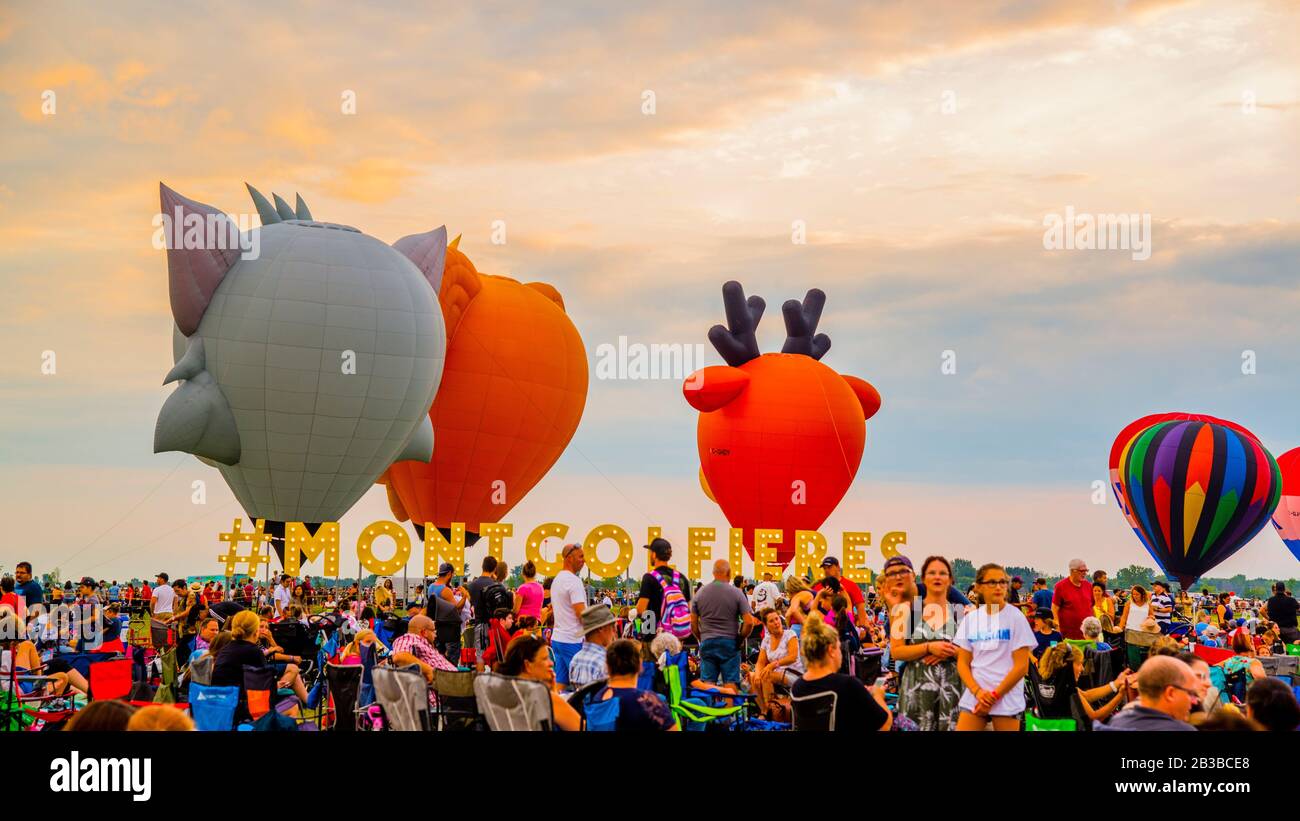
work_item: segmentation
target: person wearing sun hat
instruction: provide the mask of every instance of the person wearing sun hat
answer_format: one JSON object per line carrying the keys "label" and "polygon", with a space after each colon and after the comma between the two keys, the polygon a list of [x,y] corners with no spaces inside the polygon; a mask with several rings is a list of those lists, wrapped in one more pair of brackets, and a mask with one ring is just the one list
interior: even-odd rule
{"label": "person wearing sun hat", "polygon": [[610,608],[603,604],[585,609],[581,618],[585,639],[581,647],[570,662],[569,673],[569,684],[576,689],[596,681],[607,678],[606,649],[616,637],[615,630],[615,618]]}
{"label": "person wearing sun hat", "polygon": [[180,603],[179,608],[172,617],[172,621],[177,623],[178,642],[177,647],[177,664],[184,667],[193,651],[200,621],[207,616],[207,609],[202,599],[203,585],[200,581],[193,581],[185,588],[183,579],[178,579],[174,586],[177,588],[177,599]]}

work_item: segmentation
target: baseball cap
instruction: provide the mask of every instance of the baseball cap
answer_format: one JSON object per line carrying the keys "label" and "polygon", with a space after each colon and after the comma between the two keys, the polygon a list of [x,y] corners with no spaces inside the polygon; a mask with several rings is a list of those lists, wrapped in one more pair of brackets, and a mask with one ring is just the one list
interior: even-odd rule
{"label": "baseball cap", "polygon": [[665,560],[671,557],[672,549],[670,542],[662,537],[653,539],[649,544],[643,546],[644,548],[653,552],[656,558]]}
{"label": "baseball cap", "polygon": [[832,566],[839,566],[839,560],[833,556],[826,556],[820,564],[820,567],[826,568]]}
{"label": "baseball cap", "polygon": [[93,577],[85,576],[80,581],[80,585],[84,586],[95,587],[97,583]]}
{"label": "baseball cap", "polygon": [[161,578],[165,582],[170,580],[169,575],[165,572],[160,572],[156,574],[156,578]]}
{"label": "baseball cap", "polygon": [[1018,583],[1023,583],[1023,581],[1022,577],[1018,576],[1013,576],[1011,580],[1013,583],[1020,582]]}
{"label": "baseball cap", "polygon": [[899,555],[888,558],[885,562],[882,568],[882,573],[894,567],[901,566],[905,566],[910,570],[914,570],[911,560],[905,556]]}
{"label": "baseball cap", "polygon": [[1053,618],[1051,609],[1045,608],[1040,608],[1035,611],[1034,617],[1040,619],[1049,619]]}
{"label": "baseball cap", "polygon": [[454,573],[454,566],[448,562],[444,562],[439,565],[437,575],[440,577],[449,573]]}

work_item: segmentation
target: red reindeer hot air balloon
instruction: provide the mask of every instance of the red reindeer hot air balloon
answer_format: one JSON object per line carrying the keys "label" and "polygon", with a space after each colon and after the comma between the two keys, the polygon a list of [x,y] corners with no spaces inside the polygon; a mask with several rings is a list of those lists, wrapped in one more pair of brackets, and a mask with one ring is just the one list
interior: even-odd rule
{"label": "red reindeer hot air balloon", "polygon": [[789,300],[782,307],[788,337],[780,353],[760,354],[754,332],[766,306],[759,296],[745,297],[741,285],[733,280],[722,287],[728,327],[714,326],[708,336],[728,365],[706,367],[686,380],[683,390],[687,402],[700,411],[697,434],[702,486],[709,497],[717,503],[732,526],[744,529],[745,546],[752,557],[754,529],[779,529],[783,536],[776,548],[778,564],[786,565],[794,555],[796,530],[817,530],[840,502],[853,481],[865,447],[866,421],[878,411],[881,399],[874,386],[859,378],[840,374],[820,361],[831,345],[827,335],[815,333],[826,298],[822,290],[810,290],[803,301]]}

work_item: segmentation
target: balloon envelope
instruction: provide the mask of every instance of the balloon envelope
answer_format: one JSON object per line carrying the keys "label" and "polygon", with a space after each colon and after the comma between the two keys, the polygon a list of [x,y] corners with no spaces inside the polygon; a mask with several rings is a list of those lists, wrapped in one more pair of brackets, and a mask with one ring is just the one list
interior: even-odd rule
{"label": "balloon envelope", "polygon": [[701,465],[702,487],[721,509],[732,527],[744,528],[744,544],[752,557],[754,528],[781,529],[781,543],[775,544],[778,564],[786,565],[794,556],[796,530],[818,530],[846,494],[854,478],[864,451],[866,435],[864,407],[848,381],[829,366],[801,354],[765,354],[740,367],[751,377],[739,395],[715,411],[700,414],[697,427],[697,444]]}
{"label": "balloon envelope", "polygon": [[1281,496],[1281,476],[1277,463],[1255,438],[1236,426],[1197,420],[1166,420],[1148,426],[1133,436],[1121,450],[1118,467],[1118,481],[1126,514],[1143,544],[1167,575],[1177,578],[1184,587],[1246,545],[1268,522]]}
{"label": "balloon envelope", "polygon": [[1156,423],[1173,420],[1210,422],[1223,425],[1246,435],[1258,442],[1258,437],[1245,428],[1233,422],[1208,415],[1194,414],[1182,412],[1168,412],[1144,416],[1128,424],[1116,437],[1111,448],[1108,462],[1111,486],[1123,515],[1140,540],[1145,544],[1145,539],[1124,498],[1122,481],[1119,468],[1120,458],[1124,448],[1137,434]]}
{"label": "balloon envelope", "polygon": [[1284,543],[1296,559],[1300,561],[1300,448],[1295,448],[1281,455],[1277,460],[1282,479],[1282,495],[1278,506],[1273,515],[1272,521]]}
{"label": "balloon envelope", "polygon": [[435,445],[432,462],[398,461],[387,472],[391,507],[401,520],[408,516],[418,528],[430,523],[446,532],[455,521],[466,525],[468,544],[476,540],[481,524],[499,522],[544,476],[566,448],[582,416],[588,387],[587,359],[582,339],[565,311],[559,294],[548,285],[479,273],[468,258],[455,247],[448,248],[439,298],[449,335],[442,383],[429,411],[434,430]]}

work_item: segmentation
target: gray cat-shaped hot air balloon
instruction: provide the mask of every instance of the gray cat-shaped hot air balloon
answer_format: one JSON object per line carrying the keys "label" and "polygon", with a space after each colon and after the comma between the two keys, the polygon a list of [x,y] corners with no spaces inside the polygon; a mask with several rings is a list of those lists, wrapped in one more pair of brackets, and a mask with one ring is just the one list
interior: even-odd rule
{"label": "gray cat-shaped hot air balloon", "polygon": [[[182,242],[180,230],[167,232],[167,254],[176,364],[163,383],[182,381],[159,412],[153,451],[184,451],[218,468],[249,517],[267,519],[268,532],[282,537],[284,522],[303,521],[313,533],[319,523],[338,521],[394,460],[431,460],[434,436],[428,413],[441,379],[447,345],[438,295],[447,243],[445,227],[403,238],[390,246],[351,227],[314,220],[300,196],[294,209],[276,194],[274,206],[249,185],[261,222],[257,258],[243,258],[240,248],[217,249],[214,242]],[[170,220],[200,221],[240,238],[228,216],[160,185],[163,214]]]}

